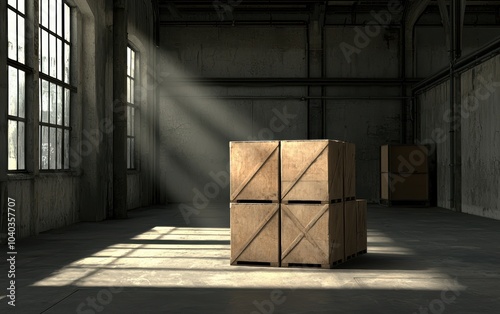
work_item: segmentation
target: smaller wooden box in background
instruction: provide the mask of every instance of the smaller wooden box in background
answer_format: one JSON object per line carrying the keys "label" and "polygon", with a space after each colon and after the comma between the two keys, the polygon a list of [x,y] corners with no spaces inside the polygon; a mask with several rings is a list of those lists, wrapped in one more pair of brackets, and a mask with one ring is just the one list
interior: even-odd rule
{"label": "smaller wooden box in background", "polygon": [[427,173],[417,174],[418,173],[410,174],[381,173],[381,199],[393,201],[425,201],[429,199],[429,177]]}
{"label": "smaller wooden box in background", "polygon": [[258,141],[238,142],[234,141],[230,143],[230,202],[250,201],[253,202],[263,201],[280,202],[280,191],[279,186],[280,182],[279,173],[279,153],[280,141]]}
{"label": "smaller wooden box in background", "polygon": [[339,141],[325,140],[309,140],[305,141],[281,141],[281,196],[283,204],[292,201],[310,201],[329,202],[343,199],[344,155],[345,144]]}
{"label": "smaller wooden box in background", "polygon": [[385,173],[389,172],[394,173],[428,173],[428,150],[426,146],[420,145],[400,145],[392,144],[390,145],[385,145],[381,146],[381,173]]}
{"label": "smaller wooden box in background", "polygon": [[325,268],[331,268],[344,260],[344,232],[343,203],[337,203],[333,204],[281,204],[281,263],[283,267],[296,266],[306,266],[315,265]]}
{"label": "smaller wooden box in background", "polygon": [[231,265],[257,264],[266,264],[274,267],[278,267],[280,263],[280,254],[279,250],[280,238],[280,227],[279,214],[280,204],[276,203],[266,204],[232,203],[230,207],[231,252]]}

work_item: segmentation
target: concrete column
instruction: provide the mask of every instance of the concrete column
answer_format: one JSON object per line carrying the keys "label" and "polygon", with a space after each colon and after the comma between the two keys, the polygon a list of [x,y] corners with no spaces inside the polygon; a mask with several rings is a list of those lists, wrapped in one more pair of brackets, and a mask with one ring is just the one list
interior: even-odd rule
{"label": "concrete column", "polygon": [[8,164],[7,157],[8,148],[7,141],[8,109],[8,76],[7,59],[7,1],[0,1],[0,43],[2,46],[0,50],[0,105],[0,131],[0,243],[6,243],[7,235],[7,199],[8,195],[7,184],[7,170]]}
{"label": "concrete column", "polygon": [[[308,77],[313,78],[321,78],[323,75],[323,34],[324,14],[325,6],[317,4],[316,3],[308,29],[308,72]],[[308,102],[308,139],[319,139],[324,138],[324,101],[321,99],[310,99]],[[308,95],[311,97],[319,97],[323,96],[323,87],[319,86],[308,86]]]}
{"label": "concrete column", "polygon": [[113,136],[113,196],[114,218],[127,218],[127,154],[126,136],[127,128],[126,89],[127,54],[126,52],[128,39],[127,30],[127,0],[114,0],[113,15],[113,97],[114,101],[113,116],[114,129]]}

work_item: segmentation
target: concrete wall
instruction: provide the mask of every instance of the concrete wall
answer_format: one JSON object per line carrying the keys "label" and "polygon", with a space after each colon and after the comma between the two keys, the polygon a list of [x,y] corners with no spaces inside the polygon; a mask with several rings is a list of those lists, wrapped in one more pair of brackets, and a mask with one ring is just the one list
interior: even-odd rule
{"label": "concrete wall", "polygon": [[[500,127],[500,110],[498,106],[500,99],[500,77],[499,73],[500,57],[497,56],[465,72],[460,74],[461,88],[460,133],[461,139],[461,152],[461,191],[462,197],[461,208],[462,212],[490,218],[500,219]],[[449,107],[449,84],[444,82],[419,96],[420,112],[420,140],[426,143],[433,141],[436,145],[437,169],[437,186],[438,206],[450,209],[450,157],[449,122],[452,118],[447,111]]]}
{"label": "concrete wall", "polygon": [[432,143],[435,150],[437,175],[437,205],[446,208],[450,208],[450,144],[449,131],[450,127],[449,120],[445,114],[449,108],[449,83],[443,83],[424,93],[418,99],[419,109],[420,133],[417,139],[422,143]]}
{"label": "concrete wall", "polygon": [[[415,29],[415,40],[416,60],[415,65],[416,73],[416,77],[425,78],[444,68],[449,66],[449,49],[443,27],[417,26]],[[462,55],[465,56],[473,52],[482,46],[490,42],[500,35],[500,29],[497,27],[464,27],[463,34]]]}
{"label": "concrete wall", "polygon": [[462,207],[463,212],[491,218],[500,219],[500,91],[500,57],[497,56],[462,74],[461,86],[462,100]]}
{"label": "concrete wall", "polygon": [[[352,99],[327,100],[325,114],[326,124],[325,129],[327,138],[345,140],[356,144],[356,196],[376,203],[379,199],[380,179],[380,146],[389,143],[400,143],[401,137],[401,100],[396,99],[374,100],[357,98],[378,96],[379,97],[395,97],[400,96],[401,89],[396,87],[355,86],[357,87],[327,87],[325,93],[328,97],[352,97]],[[325,65],[327,77],[366,78],[398,78],[399,72],[399,29],[383,29],[379,35],[370,38],[369,44],[357,54],[353,54],[351,62],[347,60],[341,50],[340,45],[346,43],[353,44],[353,38],[356,33],[353,27],[326,27],[325,32]]]}
{"label": "concrete wall", "polygon": [[[74,23],[72,37],[73,48],[71,82],[77,89],[77,93],[72,93],[71,127],[70,172],[43,173],[38,170],[38,54],[33,34],[27,33],[28,42],[27,55],[28,65],[33,66],[35,70],[33,75],[27,75],[27,156],[27,173],[9,173],[7,186],[8,196],[16,199],[18,236],[25,237],[80,221],[99,221],[111,216],[113,207],[112,186],[113,79],[112,34],[113,1],[74,0],[76,7],[72,15]],[[153,124],[148,121],[154,113],[155,104],[154,89],[149,88],[148,69],[154,68],[156,58],[154,54],[152,12],[151,1],[129,1],[130,8],[129,31],[130,40],[139,46],[144,66],[141,70],[141,96],[140,103],[145,105],[137,119],[142,120],[137,127],[142,129],[137,138],[141,145],[138,149],[138,157],[141,161],[141,167],[129,175],[128,208],[134,208],[152,204],[152,155],[143,153],[152,149],[151,139]],[[28,18],[35,16],[34,12],[28,10]]]}
{"label": "concrete wall", "polygon": [[[186,76],[223,77],[307,77],[306,34],[304,28],[246,27],[229,28],[217,27],[162,28],[160,66],[164,79],[160,87],[159,120],[159,171],[162,183],[161,190],[162,201],[185,203],[191,203],[195,194],[204,192],[206,185],[214,181],[213,174],[227,175],[229,159],[229,141],[256,139],[305,139],[307,135],[307,103],[296,99],[252,99],[252,97],[307,96],[306,87],[245,87],[203,86],[197,83],[173,84],[168,80]],[[229,187],[225,186],[208,199],[212,201],[225,202],[229,199]],[[224,99],[224,97],[241,97],[245,99]],[[202,97],[208,95],[217,96],[212,98]]]}

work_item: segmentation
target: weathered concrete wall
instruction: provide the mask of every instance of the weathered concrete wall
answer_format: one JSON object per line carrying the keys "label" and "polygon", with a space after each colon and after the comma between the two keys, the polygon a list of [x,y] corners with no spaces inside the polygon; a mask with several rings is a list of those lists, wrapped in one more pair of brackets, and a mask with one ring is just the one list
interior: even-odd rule
{"label": "weathered concrete wall", "polygon": [[[159,156],[162,200],[170,202],[191,203],[198,192],[207,196],[208,201],[227,202],[229,198],[229,187],[223,182],[217,191],[205,193],[206,185],[215,182],[214,173],[226,178],[229,159],[229,141],[256,139],[305,139],[307,135],[307,102],[293,99],[250,99],[254,97],[307,96],[306,87],[240,87],[202,86],[193,82],[181,86],[169,83],[167,79],[171,77],[193,76],[216,77],[306,77],[305,28],[264,28],[260,27],[236,28],[162,28],[160,63],[159,67],[165,77],[160,87],[159,122]],[[229,96],[249,99],[222,99]],[[207,95],[219,96],[207,98]]]}
{"label": "weathered concrete wall", "polygon": [[[443,27],[416,26],[415,31],[415,38],[416,60],[415,66],[416,72],[416,77],[425,78],[448,66],[449,66],[449,48],[446,39]],[[463,31],[463,42],[462,55],[464,56],[473,52],[484,45],[493,40],[500,35],[500,29],[493,27],[465,27]]]}
{"label": "weathered concrete wall", "polygon": [[[70,152],[71,172],[51,173],[40,173],[37,160],[27,160],[28,174],[8,174],[8,196],[16,199],[18,236],[22,238],[55,228],[61,227],[80,221],[96,221],[105,219],[111,215],[112,203],[112,119],[113,115],[112,38],[112,18],[113,0],[75,0],[76,10],[72,16],[75,22],[72,35],[72,41],[74,49],[72,56],[71,81],[79,91],[72,95],[71,126],[71,148]],[[131,9],[130,35],[133,42],[141,41],[145,61],[155,63],[155,56],[150,56],[154,48],[152,44],[152,10],[150,1],[130,1]],[[139,155],[143,166],[131,176],[131,186],[133,190],[128,199],[131,208],[152,204],[151,156],[142,157],[141,150]],[[149,118],[153,115],[154,103],[154,89],[148,89],[148,64],[141,72],[141,82],[146,87],[140,102],[144,104],[143,114],[138,119]],[[38,126],[33,127],[30,121],[27,128],[27,139],[34,138],[37,143],[27,142],[27,155],[37,158]],[[38,89],[28,90],[27,100],[38,104]],[[139,133],[138,141],[150,140],[153,126],[148,126],[148,131]],[[30,104],[28,116],[38,117],[38,106]],[[34,87],[38,85],[36,67],[34,76],[27,76],[27,80],[33,80]],[[153,144],[147,141],[141,149],[150,150]],[[31,48],[32,55],[27,55],[27,60],[38,59]],[[34,45],[29,36],[28,45]]]}
{"label": "weathered concrete wall", "polygon": [[462,107],[462,212],[491,218],[500,219],[500,105],[500,57],[497,56],[462,74],[461,81]]}
{"label": "weathered concrete wall", "polygon": [[[397,87],[386,87],[359,86],[355,87],[332,87],[326,88],[326,96],[333,97],[352,97],[352,99],[327,100],[325,113],[326,117],[326,124],[325,129],[327,138],[345,140],[356,144],[356,161],[357,185],[356,189],[357,197],[373,201],[379,201],[380,179],[380,146],[389,143],[400,143],[401,137],[401,100],[393,99],[382,100],[356,99],[358,97],[391,97],[400,96],[401,89]],[[325,60],[327,77],[368,78],[397,78],[399,73],[399,48],[398,44],[399,34],[399,29],[383,29],[379,35],[370,37],[368,44],[359,53],[351,55],[351,63],[346,59],[340,47],[342,43],[354,44],[355,29],[351,27],[328,27],[325,31]]]}
{"label": "weathered concrete wall", "polygon": [[450,125],[446,113],[449,108],[449,83],[444,83],[424,93],[418,97],[420,126],[420,132],[418,140],[422,143],[433,143],[436,150],[437,172],[437,205],[446,208],[450,208],[450,144],[449,131]]}

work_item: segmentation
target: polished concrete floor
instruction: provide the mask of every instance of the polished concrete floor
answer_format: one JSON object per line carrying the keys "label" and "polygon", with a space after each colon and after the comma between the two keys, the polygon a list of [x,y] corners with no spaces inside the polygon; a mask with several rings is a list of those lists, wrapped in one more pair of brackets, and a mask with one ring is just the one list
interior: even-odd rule
{"label": "polished concrete floor", "polygon": [[[82,223],[19,241],[16,269],[16,313],[284,313],[500,313],[500,222],[436,208],[388,208],[372,205],[368,211],[368,253],[330,270],[311,268],[284,268],[229,266],[229,210],[227,204],[209,206],[190,218],[189,224],[184,220],[177,205],[132,211],[128,220]],[[6,289],[1,287],[0,313],[14,312],[12,307],[7,306]],[[7,265],[2,257],[2,285],[6,286]]]}

